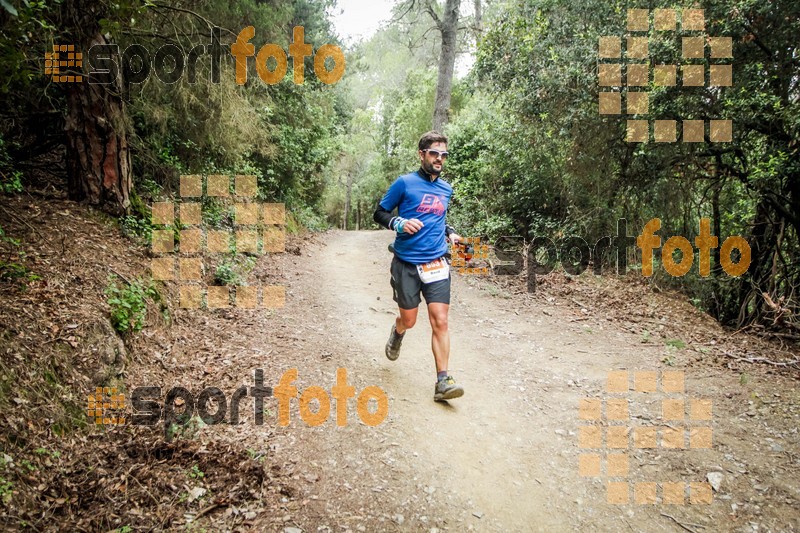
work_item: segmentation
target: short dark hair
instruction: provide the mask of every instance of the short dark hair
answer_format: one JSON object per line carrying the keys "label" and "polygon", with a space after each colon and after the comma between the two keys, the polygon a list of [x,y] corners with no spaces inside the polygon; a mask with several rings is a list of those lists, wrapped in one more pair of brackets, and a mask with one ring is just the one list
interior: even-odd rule
{"label": "short dark hair", "polygon": [[418,145],[420,150],[425,150],[429,148],[434,143],[441,142],[446,144],[448,141],[447,137],[435,131],[427,131],[420,139]]}

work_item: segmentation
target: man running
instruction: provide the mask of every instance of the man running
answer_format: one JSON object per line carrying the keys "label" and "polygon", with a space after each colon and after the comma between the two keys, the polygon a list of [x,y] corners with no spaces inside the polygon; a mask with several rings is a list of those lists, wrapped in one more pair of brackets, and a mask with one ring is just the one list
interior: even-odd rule
{"label": "man running", "polygon": [[[392,326],[390,336],[385,348],[386,357],[393,361],[398,358],[402,341],[406,331],[415,325],[422,293],[426,301],[432,330],[432,347],[437,373],[434,400],[441,401],[461,397],[465,391],[448,373],[450,344],[448,321],[451,282],[448,264],[444,257],[448,248],[446,239],[455,244],[462,240],[452,227],[446,224],[446,212],[453,190],[450,184],[439,177],[448,154],[446,137],[433,131],[423,134],[418,144],[421,169],[402,176],[392,183],[374,214],[374,221],[398,233],[394,245],[394,257],[390,268],[393,297],[399,308],[399,315]],[[396,207],[399,216],[391,216]]]}

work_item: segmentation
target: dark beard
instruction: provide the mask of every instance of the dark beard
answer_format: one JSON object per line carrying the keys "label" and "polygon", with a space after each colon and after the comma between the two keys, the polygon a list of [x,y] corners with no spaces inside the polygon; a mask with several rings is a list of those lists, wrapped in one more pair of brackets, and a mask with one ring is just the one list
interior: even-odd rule
{"label": "dark beard", "polygon": [[440,171],[436,171],[433,167],[433,165],[426,162],[427,161],[423,161],[421,162],[423,170],[432,176],[438,176],[440,173]]}

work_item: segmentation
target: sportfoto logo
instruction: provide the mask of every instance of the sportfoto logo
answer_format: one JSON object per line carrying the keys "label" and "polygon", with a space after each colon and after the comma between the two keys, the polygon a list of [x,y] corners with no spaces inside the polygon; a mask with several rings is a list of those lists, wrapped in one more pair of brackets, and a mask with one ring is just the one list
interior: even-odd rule
{"label": "sportfoto logo", "polygon": [[347,369],[337,368],[336,381],[329,393],[320,386],[310,386],[301,391],[294,385],[298,377],[298,369],[292,368],[284,372],[275,388],[264,385],[264,369],[255,369],[252,387],[242,386],[236,389],[230,397],[217,387],[206,387],[196,396],[183,386],[171,387],[164,397],[160,386],[145,386],[133,388],[130,396],[132,412],[126,411],[125,396],[115,388],[97,388],[95,393],[88,395],[87,412],[89,419],[94,421],[96,425],[113,426],[129,424],[137,426],[153,426],[162,420],[166,432],[173,426],[185,426],[196,415],[207,425],[228,424],[239,425],[240,402],[248,396],[253,398],[254,423],[259,426],[264,424],[264,398],[277,397],[278,409],[277,421],[279,426],[285,427],[291,424],[291,402],[296,399],[300,417],[307,425],[314,427],[324,424],[329,418],[331,410],[331,398],[335,399],[336,425],[342,427],[348,425],[349,399],[356,398],[357,415],[360,421],[366,425],[374,427],[382,423],[388,415],[388,397],[381,388],[373,385],[366,387],[356,394],[356,389],[347,382]]}
{"label": "sportfoto logo", "polygon": [[[544,275],[553,271],[559,262],[565,271],[573,275],[581,275],[593,262],[593,273],[601,276],[604,256],[616,256],[616,274],[623,275],[628,271],[628,252],[634,245],[640,250],[642,259],[642,275],[649,277],[654,274],[654,258],[659,257],[662,266],[667,273],[675,277],[684,276],[693,268],[697,251],[697,267],[700,277],[709,277],[711,270],[711,250],[719,248],[720,265],[725,273],[733,277],[742,276],[748,269],[751,262],[751,250],[747,241],[740,236],[730,236],[721,243],[718,237],[711,234],[710,219],[700,218],[699,233],[694,239],[695,250],[690,240],[681,236],[671,236],[662,243],[662,238],[654,233],[661,228],[661,219],[655,218],[647,222],[637,237],[627,235],[627,220],[618,219],[616,236],[601,237],[592,248],[584,238],[576,236],[565,238],[557,244],[547,237],[536,236],[527,248],[529,285],[528,290],[533,293],[536,287],[529,282],[537,275]],[[517,275],[523,270],[525,256],[519,249],[524,247],[521,238],[501,237],[495,245],[495,254],[499,260],[493,266],[494,275]],[[673,254],[680,250],[680,260],[676,259]]]}
{"label": "sportfoto logo", "polygon": [[[287,55],[281,47],[275,44],[268,44],[263,46],[255,57],[256,70],[260,79],[268,84],[275,84],[281,81],[286,74],[288,66]],[[321,81],[326,84],[333,84],[340,80],[344,73],[345,67],[345,57],[340,47],[334,45],[326,44],[319,48],[314,56],[314,72]],[[255,30],[253,26],[248,26],[239,33],[236,43],[231,46],[231,53],[236,59],[236,83],[240,85],[246,83],[248,77],[247,58],[255,54],[255,46],[248,41],[255,36]],[[293,42],[289,47],[289,53],[293,60],[293,78],[295,84],[302,84],[304,80],[304,58],[313,54],[312,45],[304,43],[304,28],[299,26],[294,28],[293,35]],[[274,70],[270,71],[267,66],[267,61],[273,57],[276,61],[276,66]],[[334,65],[330,71],[325,68],[327,58],[333,59]]]}
{"label": "sportfoto logo", "polygon": [[[705,35],[705,13],[703,9],[655,9],[652,13],[646,9],[628,9],[624,57],[622,47],[623,38],[616,36],[600,36],[599,43],[598,79],[601,90],[599,94],[599,114],[604,115],[622,115],[622,100],[625,95],[625,114],[628,115],[626,141],[645,144],[652,138],[657,142],[678,142],[678,120],[648,119],[650,95],[678,85],[678,79],[687,94],[708,91],[709,96],[725,87],[732,87],[732,37]],[[703,143],[707,139],[712,143],[732,142],[733,120],[713,119],[706,121],[703,116],[681,117],[681,143]],[[650,38],[654,40],[680,36],[681,58],[675,60],[675,64],[660,64],[651,58],[649,48]]]}
{"label": "sportfoto logo", "polygon": [[[222,285],[208,285],[204,283],[204,257],[243,254],[258,256],[268,253],[283,253],[285,249],[285,206],[281,203],[263,203],[256,201],[257,189],[257,176],[235,175],[231,188],[231,178],[226,175],[182,175],[180,179],[180,201],[154,202],[152,209],[152,247],[151,272],[154,280],[179,282],[180,308],[202,308],[215,309],[233,306],[247,309],[284,307],[285,301],[285,287],[258,284]],[[204,224],[203,199],[214,198],[233,212],[234,230],[217,230]]]}
{"label": "sportfoto logo", "polygon": [[[95,44],[86,53],[90,69],[89,75],[84,75],[82,68],[83,53],[74,50],[74,45],[53,45],[53,52],[45,53],[45,73],[57,82],[80,82],[87,78],[90,84],[108,85],[116,82],[121,70],[125,83],[141,84],[150,78],[151,72],[160,82],[173,85],[185,76],[189,83],[196,83],[197,62],[203,56],[210,56],[210,83],[220,83],[220,61],[225,50],[220,41],[221,28],[212,27],[210,44],[198,44],[186,52],[177,45],[167,44],[161,47],[153,54],[142,44],[132,44],[121,53],[117,44]],[[235,79],[237,84],[242,85],[248,81],[247,58],[255,56],[256,73],[262,81],[270,85],[282,82],[288,70],[288,57],[283,48],[276,44],[264,44],[256,54],[255,45],[249,42],[255,35],[255,27],[249,26],[240,31],[235,42],[230,47],[230,53],[235,59]],[[343,77],[345,69],[345,58],[341,47],[325,43],[314,53],[312,45],[304,42],[304,28],[296,25],[293,29],[293,40],[288,49],[288,55],[292,56],[293,80],[295,84],[303,84],[305,77],[304,59],[313,55],[315,75],[325,84],[334,84]],[[275,67],[270,69],[267,64],[271,58],[275,60]]]}
{"label": "sportfoto logo", "polygon": [[82,67],[82,54],[74,52],[74,45],[62,45],[54,44],[52,52],[45,52],[45,74],[51,76],[51,80],[55,83],[71,83],[83,81],[83,76],[74,74],[70,67],[73,69]]}
{"label": "sportfoto logo", "polygon": [[480,237],[467,237],[459,244],[451,247],[452,260],[451,265],[459,274],[466,275],[489,275],[489,267],[475,267],[471,266],[472,259],[478,259],[489,260],[489,246],[485,244],[480,244],[481,240]]}
{"label": "sportfoto logo", "polygon": [[[687,481],[676,479],[647,480],[646,469],[630,469],[631,458],[641,466],[658,464],[643,462],[642,457],[644,450],[652,450],[656,462],[664,456],[666,461],[680,453],[688,453],[695,449],[712,449],[712,400],[707,398],[694,398],[686,395],[684,371],[633,371],[621,370],[608,372],[606,395],[600,398],[582,398],[579,404],[579,446],[581,450],[578,466],[580,475],[605,481],[607,503],[617,505],[634,503],[640,505],[686,505],[711,504],[713,500],[712,483],[721,478],[720,474],[708,474],[708,481]],[[648,406],[661,404],[661,423],[649,424],[640,421],[656,419]],[[634,386],[631,390],[631,376]]]}

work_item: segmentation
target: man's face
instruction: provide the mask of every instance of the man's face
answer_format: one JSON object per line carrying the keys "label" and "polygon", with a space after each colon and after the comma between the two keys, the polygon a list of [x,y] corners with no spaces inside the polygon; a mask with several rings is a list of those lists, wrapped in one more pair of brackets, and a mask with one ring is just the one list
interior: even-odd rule
{"label": "man's face", "polygon": [[447,147],[446,143],[440,142],[435,142],[426,150],[420,150],[418,153],[421,160],[421,165],[424,170],[430,174],[438,176],[442,172],[443,164],[447,157]]}

